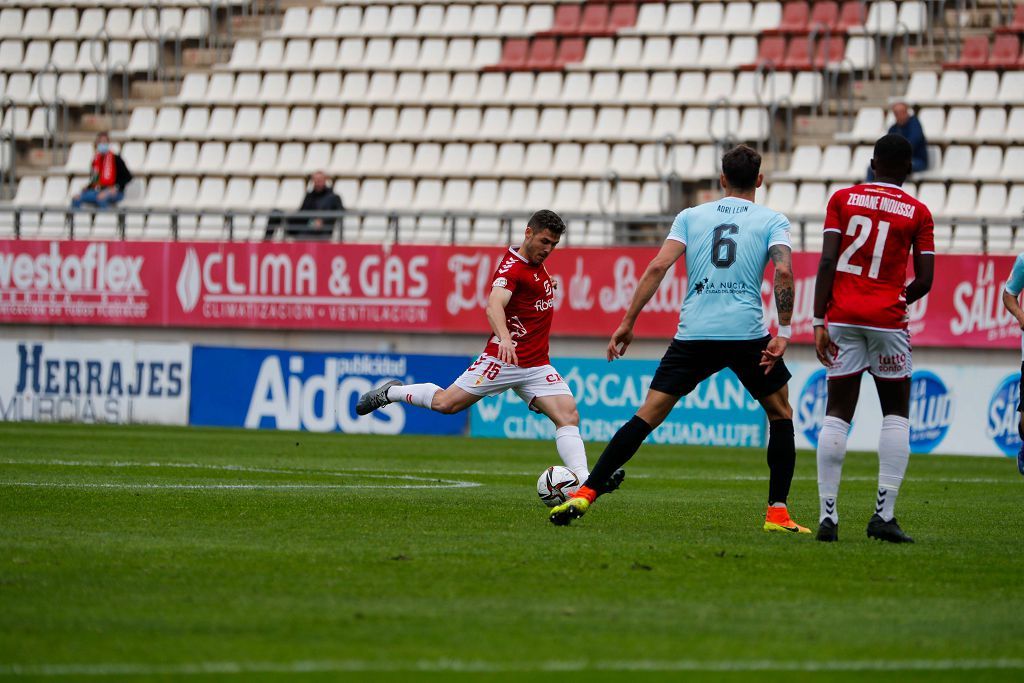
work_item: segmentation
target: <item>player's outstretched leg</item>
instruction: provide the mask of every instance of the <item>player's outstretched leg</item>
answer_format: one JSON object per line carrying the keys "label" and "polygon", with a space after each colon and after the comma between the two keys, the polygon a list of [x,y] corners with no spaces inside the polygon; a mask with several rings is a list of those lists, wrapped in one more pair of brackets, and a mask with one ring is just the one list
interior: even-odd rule
{"label": "player's outstretched leg", "polygon": [[780,419],[769,422],[769,439],[767,451],[767,458],[770,470],[769,489],[769,502],[763,527],[764,531],[809,534],[811,530],[798,524],[790,517],[787,506],[787,501],[795,466],[795,437],[792,419]]}
{"label": "player's outstretched leg", "polygon": [[372,390],[361,395],[356,405],[356,413],[361,416],[366,415],[378,409],[390,404],[392,400],[388,395],[388,390],[397,386],[401,386],[401,382],[396,380],[392,380]]}
{"label": "player's outstretched leg", "polygon": [[454,386],[446,390],[433,383],[427,383],[404,385],[400,381],[392,380],[377,388],[362,395],[356,405],[357,415],[364,415],[394,402],[401,402],[447,414],[458,412],[480,399],[480,396],[472,395]]}
{"label": "player's outstretched leg", "polygon": [[606,447],[587,480],[567,502],[552,509],[549,518],[553,524],[562,526],[570,524],[572,520],[582,517],[599,495],[617,489],[625,475],[621,468],[636,452],[654,428],[638,416],[634,417],[618,430]]}

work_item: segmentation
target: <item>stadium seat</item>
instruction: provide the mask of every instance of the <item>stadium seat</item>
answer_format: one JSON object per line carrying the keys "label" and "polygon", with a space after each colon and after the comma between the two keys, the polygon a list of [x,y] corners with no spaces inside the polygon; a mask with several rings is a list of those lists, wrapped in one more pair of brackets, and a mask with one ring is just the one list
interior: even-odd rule
{"label": "stadium seat", "polygon": [[777,31],[784,33],[799,33],[806,31],[810,13],[808,3],[801,1],[784,2],[781,19]]}
{"label": "stadium seat", "polygon": [[989,57],[989,39],[987,35],[982,36],[970,36],[964,39],[961,50],[959,59],[954,61],[947,62],[944,68],[975,69],[982,69],[987,65]]}
{"label": "stadium seat", "polygon": [[972,74],[970,81],[970,85],[965,100],[970,103],[975,104],[996,104],[999,87],[999,74],[994,71],[977,71]]}
{"label": "stadium seat", "polygon": [[1021,58],[1020,39],[1017,35],[1009,34],[996,35],[992,48],[992,51],[987,63],[988,67],[998,69],[1016,69]]}
{"label": "stadium seat", "polygon": [[867,19],[866,12],[866,4],[860,0],[845,0],[842,5],[840,11],[837,21],[835,25],[835,30],[840,33],[848,32],[864,25]]}
{"label": "stadium seat", "polygon": [[1011,142],[1024,142],[1024,107],[1014,107],[1011,111],[1005,130],[1004,139]]}
{"label": "stadium seat", "polygon": [[1024,147],[1007,147],[1005,152],[1002,169],[997,176],[1010,181],[1015,181],[1019,182],[1024,181]]}
{"label": "stadium seat", "polygon": [[1007,24],[996,28],[996,32],[1024,33],[1024,3],[1018,2],[1013,8],[1013,16]]}

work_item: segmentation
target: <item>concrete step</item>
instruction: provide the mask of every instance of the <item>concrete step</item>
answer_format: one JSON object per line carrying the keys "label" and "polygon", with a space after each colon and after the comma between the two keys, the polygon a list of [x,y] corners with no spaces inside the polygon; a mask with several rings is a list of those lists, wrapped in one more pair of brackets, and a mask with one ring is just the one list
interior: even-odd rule
{"label": "concrete step", "polygon": [[113,126],[113,118],[107,114],[85,113],[81,119],[78,128],[79,132],[91,134],[93,137],[96,133],[109,131]]}
{"label": "concrete step", "polygon": [[810,115],[803,115],[795,117],[794,124],[794,135],[802,137],[811,136],[827,136],[831,137],[837,130],[837,122],[834,118]]}
{"label": "concrete step", "polygon": [[132,103],[151,103],[159,100],[164,97],[176,95],[179,89],[179,84],[171,81],[134,81],[131,85],[130,94]]}
{"label": "concrete step", "polygon": [[63,165],[66,160],[62,151],[52,149],[34,148],[29,150],[23,161],[22,165],[18,167],[19,175],[23,175],[30,169],[36,170],[41,174],[51,167],[57,165]]}
{"label": "concrete step", "polygon": [[195,68],[207,68],[217,63],[221,55],[221,51],[209,48],[188,48],[183,51],[182,60],[184,67],[188,69]]}

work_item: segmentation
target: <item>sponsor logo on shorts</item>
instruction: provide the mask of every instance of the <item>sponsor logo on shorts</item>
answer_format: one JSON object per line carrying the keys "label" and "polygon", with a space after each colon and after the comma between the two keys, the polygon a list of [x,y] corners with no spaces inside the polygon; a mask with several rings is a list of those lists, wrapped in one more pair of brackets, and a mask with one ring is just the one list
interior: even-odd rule
{"label": "sponsor logo on shorts", "polygon": [[912,375],[910,406],[910,441],[911,451],[915,453],[927,453],[933,451],[944,439],[953,421],[955,409],[955,397],[938,376],[929,371],[919,371]]}
{"label": "sponsor logo on shorts", "polygon": [[816,447],[826,411],[827,395],[827,378],[825,369],[820,369],[813,373],[809,378],[798,396],[796,416],[797,420],[797,427],[809,442]]}
{"label": "sponsor logo on shorts", "polygon": [[987,414],[986,434],[1006,456],[1014,457],[1018,451],[1022,443],[1017,430],[1019,417],[1017,411],[1017,406],[1020,399],[1020,384],[1021,376],[1018,372],[1004,378],[998,386],[990,399]]}
{"label": "sponsor logo on shorts", "polygon": [[562,377],[557,373],[552,373],[554,374],[549,374],[545,377],[545,381],[550,384],[560,383],[564,381]]}
{"label": "sponsor logo on shorts", "polygon": [[907,354],[902,353],[887,355],[879,354],[877,364],[877,372],[883,374],[897,375],[905,372],[907,363]]}

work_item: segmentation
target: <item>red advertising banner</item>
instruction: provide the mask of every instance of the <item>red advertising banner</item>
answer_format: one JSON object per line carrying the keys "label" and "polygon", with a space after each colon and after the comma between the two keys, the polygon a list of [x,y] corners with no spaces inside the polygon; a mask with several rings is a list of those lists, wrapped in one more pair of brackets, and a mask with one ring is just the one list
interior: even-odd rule
{"label": "red advertising banner", "polygon": [[[391,246],[302,243],[105,242],[0,240],[0,319],[2,323],[233,328],[364,330],[488,334],[483,309],[501,248],[398,245]],[[941,255],[937,257],[936,279],[932,294],[911,308],[911,328],[916,346],[1016,348],[1020,342],[1020,329],[1001,304],[1001,291],[1014,259],[1009,256]],[[554,333],[562,336],[608,337],[617,325],[655,248],[565,248],[557,249],[546,265],[557,285]],[[666,338],[673,335],[688,282],[681,266],[672,270],[638,322],[637,336]],[[797,341],[810,341],[816,254],[797,253],[794,258],[796,277],[794,331]],[[765,280],[762,289],[769,324],[774,328],[776,318],[771,283]]]}

